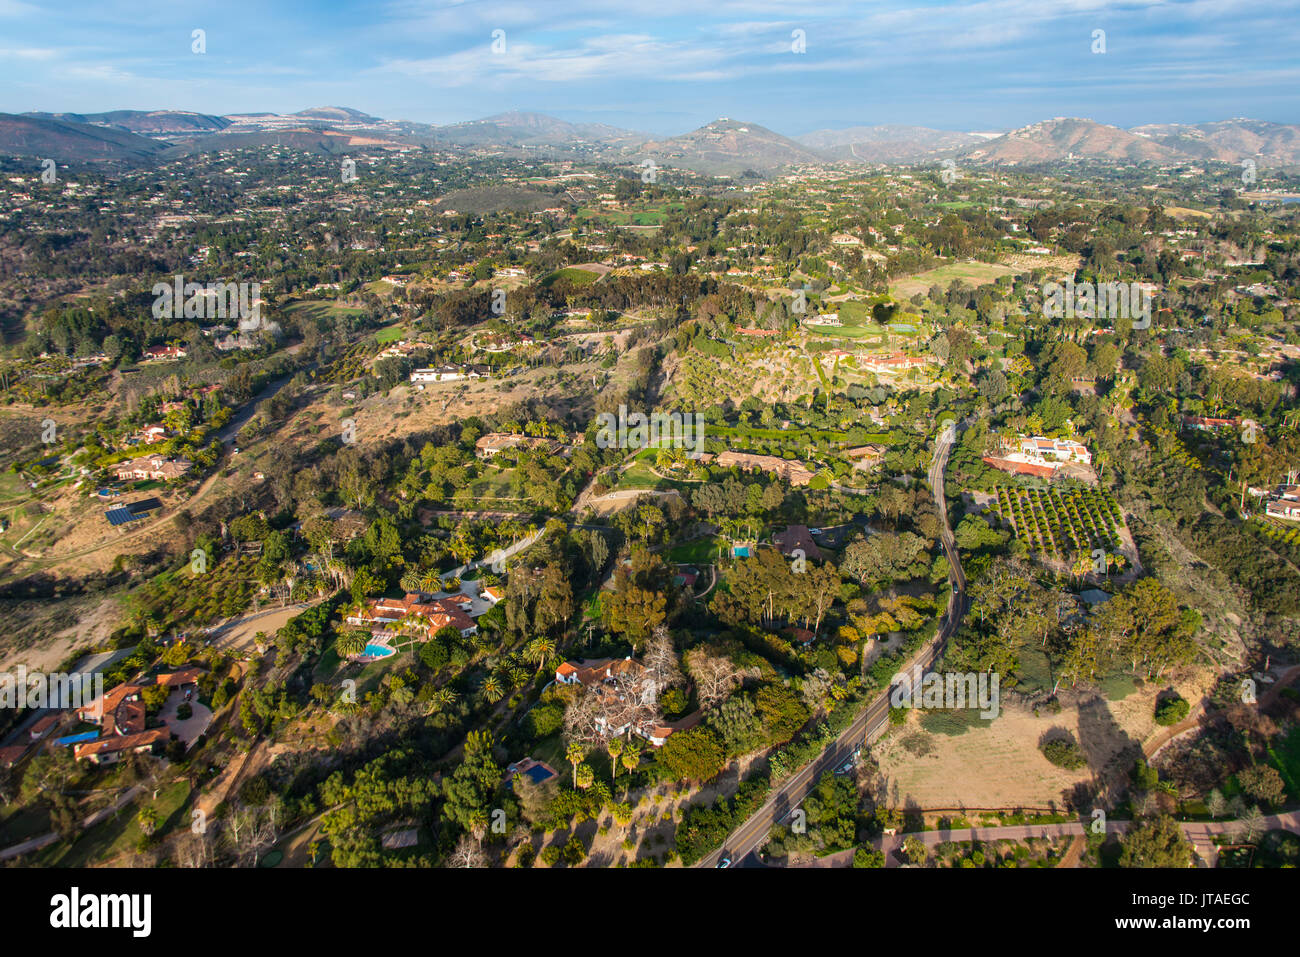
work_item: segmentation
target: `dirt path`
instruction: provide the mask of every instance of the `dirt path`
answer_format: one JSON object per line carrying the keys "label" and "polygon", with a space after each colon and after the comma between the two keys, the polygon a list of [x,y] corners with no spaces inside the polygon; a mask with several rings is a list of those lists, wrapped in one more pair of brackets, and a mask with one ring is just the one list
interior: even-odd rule
{"label": "dirt path", "polygon": [[[1157,731],[1153,737],[1143,744],[1144,755],[1150,761],[1168,744],[1190,731],[1215,724],[1223,720],[1222,711],[1206,715],[1203,703],[1198,703],[1188,717],[1177,724]],[[1273,702],[1282,690],[1294,682],[1300,675],[1300,666],[1293,666],[1283,673],[1258,700],[1258,708],[1262,711]]]}

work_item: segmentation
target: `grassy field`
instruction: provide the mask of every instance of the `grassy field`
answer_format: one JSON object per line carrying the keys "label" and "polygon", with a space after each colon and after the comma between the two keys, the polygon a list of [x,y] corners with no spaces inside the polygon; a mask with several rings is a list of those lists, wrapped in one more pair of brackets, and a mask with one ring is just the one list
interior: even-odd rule
{"label": "grassy field", "polygon": [[0,473],[0,502],[25,498],[29,493],[28,487],[18,475],[10,472]]}
{"label": "grassy field", "polygon": [[548,287],[560,279],[565,279],[576,285],[587,285],[595,282],[601,277],[597,273],[584,269],[573,267],[566,267],[551,273],[541,280],[541,285]]}
{"label": "grassy field", "polygon": [[405,337],[407,330],[400,324],[396,324],[379,330],[374,336],[381,345],[400,340]]}
{"label": "grassy field", "polygon": [[516,494],[512,481],[515,469],[497,469],[493,468],[486,471],[484,475],[470,483],[468,487],[469,492],[475,499],[513,498]]}
{"label": "grassy field", "polygon": [[986,263],[961,262],[947,264],[917,275],[893,281],[889,288],[890,294],[897,298],[909,298],[917,293],[925,293],[934,284],[946,289],[955,278],[974,288],[993,282],[1001,276],[1016,274],[1018,270],[1010,266]]}
{"label": "grassy field", "polygon": [[295,301],[284,306],[282,311],[286,313],[301,311],[305,312],[313,319],[327,319],[337,315],[351,315],[356,316],[365,314],[365,310],[358,307],[345,306],[331,301],[315,300],[308,300],[304,301]]}
{"label": "grassy field", "polygon": [[663,224],[666,212],[680,210],[684,207],[680,204],[670,204],[663,206],[647,208],[642,210],[614,211],[586,207],[579,210],[576,218],[580,221],[587,219],[597,219],[610,225],[619,226],[659,226]]}
{"label": "grassy field", "polygon": [[721,539],[705,538],[682,544],[674,547],[667,552],[667,557],[670,562],[681,564],[708,564],[716,561],[721,553],[724,544]]}
{"label": "grassy field", "polygon": [[147,794],[81,835],[70,846],[61,841],[39,852],[34,859],[40,866],[81,867],[133,851],[144,835],[138,823],[138,812],[145,807],[151,807],[158,815],[157,833],[162,834],[173,828],[189,823],[189,817],[184,811],[191,792],[189,782],[181,780],[167,785],[160,791],[156,800],[151,800]]}

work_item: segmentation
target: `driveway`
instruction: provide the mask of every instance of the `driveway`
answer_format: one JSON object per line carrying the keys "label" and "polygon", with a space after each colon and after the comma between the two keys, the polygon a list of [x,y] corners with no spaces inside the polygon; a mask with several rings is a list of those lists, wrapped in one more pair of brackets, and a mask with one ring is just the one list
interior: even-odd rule
{"label": "driveway", "polygon": [[206,706],[199,702],[197,696],[190,697],[189,703],[192,709],[192,717],[182,720],[177,717],[177,711],[180,705],[186,702],[185,693],[179,689],[174,689],[169,696],[159,716],[174,735],[180,739],[188,750],[199,736],[204,733],[211,723],[214,713]]}

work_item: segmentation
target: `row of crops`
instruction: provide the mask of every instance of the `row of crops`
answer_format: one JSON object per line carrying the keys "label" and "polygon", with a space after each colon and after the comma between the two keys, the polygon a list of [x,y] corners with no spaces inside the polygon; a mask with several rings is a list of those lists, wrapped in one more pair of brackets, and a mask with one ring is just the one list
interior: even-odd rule
{"label": "row of crops", "polygon": [[1000,517],[1013,526],[1017,534],[1033,551],[1045,553],[1062,559],[1080,552],[1091,552],[1094,548],[1118,549],[1120,542],[1117,529],[1123,522],[1122,513],[1118,505],[1108,493],[1100,489],[1084,488],[1062,490],[1052,489],[1023,488],[1000,485],[997,489],[997,510]]}
{"label": "row of crops", "polygon": [[1300,526],[1285,525],[1276,520],[1263,518],[1256,518],[1254,522],[1258,530],[1271,539],[1282,542],[1288,545],[1300,546]]}

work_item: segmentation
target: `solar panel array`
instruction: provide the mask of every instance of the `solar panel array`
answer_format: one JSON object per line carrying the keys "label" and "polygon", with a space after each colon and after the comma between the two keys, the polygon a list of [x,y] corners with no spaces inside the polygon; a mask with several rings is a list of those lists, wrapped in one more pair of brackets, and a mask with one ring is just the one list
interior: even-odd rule
{"label": "solar panel array", "polygon": [[111,509],[105,512],[105,516],[112,526],[119,526],[148,517],[148,512],[162,507],[162,501],[155,497]]}
{"label": "solar panel array", "polygon": [[119,507],[105,511],[105,516],[112,526],[120,526],[135,521],[147,518],[147,513],[133,513],[129,508],[123,507]]}

